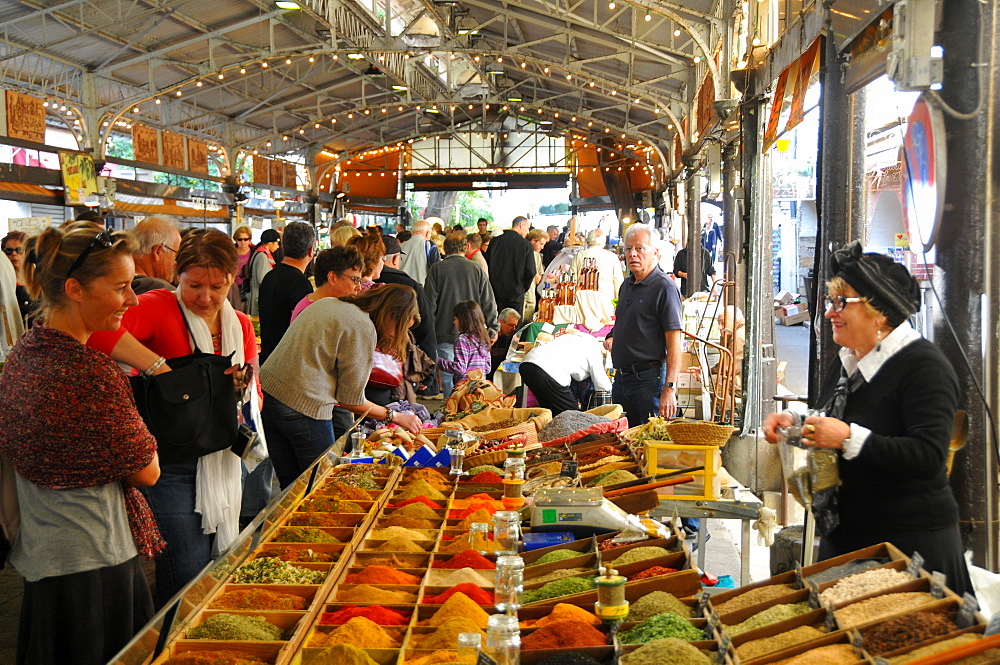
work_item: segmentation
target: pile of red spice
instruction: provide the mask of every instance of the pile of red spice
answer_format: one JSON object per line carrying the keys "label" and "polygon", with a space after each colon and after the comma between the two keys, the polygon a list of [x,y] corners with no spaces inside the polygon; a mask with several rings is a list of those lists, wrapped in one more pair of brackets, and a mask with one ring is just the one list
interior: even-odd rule
{"label": "pile of red spice", "polygon": [[637,540],[625,542],[620,542],[618,543],[614,542],[614,538],[610,538],[600,542],[598,546],[598,551],[605,551],[628,545],[632,545],[639,542],[642,542],[650,539],[648,537],[641,540]]}
{"label": "pile of red spice", "polygon": [[632,581],[644,579],[667,574],[677,572],[677,569],[660,566],[653,566],[639,573],[632,577]]}
{"label": "pile of red spice", "polygon": [[593,626],[579,621],[565,620],[554,622],[536,630],[521,639],[521,648],[526,650],[537,649],[574,648],[604,646],[607,642],[607,636]]}
{"label": "pile of red spice", "polygon": [[455,569],[470,568],[481,570],[495,570],[495,564],[485,557],[472,549],[466,549],[446,561],[440,562],[436,562],[431,565],[435,568]]}
{"label": "pile of red spice", "polygon": [[503,510],[503,505],[501,501],[494,499],[487,494],[477,494],[470,497],[466,500],[466,508],[458,510],[452,510],[448,512],[448,519],[464,519],[478,510],[483,509],[494,515],[498,510]]}
{"label": "pile of red spice", "polygon": [[379,605],[366,606],[368,607],[350,606],[339,611],[322,613],[319,623],[321,625],[341,625],[356,617],[364,617],[381,626],[399,626],[408,624],[411,614],[401,612]]}
{"label": "pile of red spice", "polygon": [[483,471],[470,478],[464,480],[461,482],[476,483],[501,483],[503,479],[502,476],[490,471]]}
{"label": "pile of red spice", "polygon": [[609,445],[604,445],[595,451],[577,456],[578,461],[581,465],[595,461],[610,456],[618,455],[622,454],[622,450],[617,447]]}
{"label": "pile of red spice", "polygon": [[389,508],[396,508],[403,507],[410,504],[417,503],[422,503],[433,509],[439,510],[444,507],[422,495],[411,498],[401,501],[395,504],[391,504]]}
{"label": "pile of red spice", "polygon": [[432,604],[443,604],[456,593],[463,593],[477,604],[483,606],[489,606],[494,604],[494,596],[473,583],[463,583],[453,587],[438,595],[434,596],[424,596],[423,603]]}
{"label": "pile of red spice", "polygon": [[387,566],[377,565],[370,565],[360,572],[347,575],[344,581],[347,584],[379,584],[402,585],[419,585],[422,578],[417,576],[408,574]]}

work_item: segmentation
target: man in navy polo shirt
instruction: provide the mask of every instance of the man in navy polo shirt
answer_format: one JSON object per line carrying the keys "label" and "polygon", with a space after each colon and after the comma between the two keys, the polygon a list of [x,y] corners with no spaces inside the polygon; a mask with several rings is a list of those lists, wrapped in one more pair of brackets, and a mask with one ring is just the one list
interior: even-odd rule
{"label": "man in navy polo shirt", "polygon": [[[675,385],[681,365],[681,296],[675,284],[657,265],[658,251],[654,242],[652,228],[644,224],[633,224],[625,236],[625,260],[631,275],[621,284],[616,312],[616,325],[604,344],[611,352],[616,374],[612,391],[612,400],[623,406],[631,428],[643,424],[655,413],[670,418],[676,415],[677,405]],[[660,393],[659,389],[660,367],[665,358],[667,367],[666,381]],[[660,399],[658,411],[654,400],[658,394]]]}

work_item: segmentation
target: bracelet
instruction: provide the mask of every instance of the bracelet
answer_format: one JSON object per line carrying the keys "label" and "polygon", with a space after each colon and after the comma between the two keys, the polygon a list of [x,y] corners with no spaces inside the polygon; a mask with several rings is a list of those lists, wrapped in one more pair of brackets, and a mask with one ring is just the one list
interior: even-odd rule
{"label": "bracelet", "polygon": [[396,412],[386,407],[386,411],[387,411],[385,420],[388,424],[393,422],[393,417],[395,413]]}
{"label": "bracelet", "polygon": [[149,377],[153,375],[166,361],[165,357],[160,356],[151,366],[141,372],[142,375]]}

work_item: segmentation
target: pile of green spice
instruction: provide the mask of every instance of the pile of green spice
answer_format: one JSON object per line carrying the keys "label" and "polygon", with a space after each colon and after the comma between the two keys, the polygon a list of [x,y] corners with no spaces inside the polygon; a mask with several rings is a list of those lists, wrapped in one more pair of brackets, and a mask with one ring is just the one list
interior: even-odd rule
{"label": "pile of green spice", "polygon": [[601,474],[598,479],[588,484],[589,487],[605,487],[627,482],[637,480],[637,476],[630,472],[625,470],[615,470],[605,475]]}
{"label": "pile of green spice", "polygon": [[650,641],[632,653],[622,656],[619,661],[621,665],[711,665],[712,661],[708,655],[685,641],[675,638],[666,638]]}
{"label": "pile of green spice", "polygon": [[232,582],[239,584],[320,584],[325,580],[328,570],[313,570],[294,565],[275,558],[264,557],[255,559],[243,565],[232,574]]}
{"label": "pile of green spice", "polygon": [[634,627],[618,634],[619,641],[623,644],[643,644],[657,639],[672,638],[689,641],[706,639],[704,632],[696,627],[689,621],[675,612],[667,611],[653,616]]}
{"label": "pile of green spice", "polygon": [[270,641],[283,640],[285,634],[282,629],[268,622],[262,617],[255,617],[225,613],[221,613],[210,616],[200,625],[189,632],[187,637],[191,639],[256,641]]}
{"label": "pile of green spice", "polygon": [[467,470],[470,478],[484,472],[491,472],[503,477],[504,471],[502,468],[491,465],[480,465]]}
{"label": "pile of green spice", "polygon": [[716,612],[721,615],[744,609],[753,605],[769,601],[796,591],[794,586],[786,584],[779,585],[768,585],[755,588],[740,594],[724,602],[717,602],[713,600],[712,604]]}
{"label": "pile of green spice", "polygon": [[381,489],[375,479],[382,477],[378,470],[370,465],[356,464],[352,464],[348,466],[338,470],[333,474],[332,478],[339,482],[366,490],[374,490]]}
{"label": "pile of green spice", "polygon": [[753,615],[741,623],[732,626],[723,624],[726,632],[733,636],[768,625],[804,614],[812,610],[807,602],[792,604],[778,604]]}
{"label": "pile of green spice", "polygon": [[570,576],[576,575],[587,572],[591,572],[593,575],[593,569],[581,568],[568,568],[555,571],[539,577],[533,577],[527,580],[528,583],[533,583],[546,582],[559,579]]}
{"label": "pile of green spice", "polygon": [[276,542],[315,543],[335,543],[340,542],[337,538],[321,528],[313,527],[290,527],[280,529],[272,540]]}
{"label": "pile of green spice", "polygon": [[577,593],[593,590],[596,586],[594,582],[594,578],[564,578],[547,583],[538,589],[527,590],[523,593],[522,602],[526,604]]}
{"label": "pile of green spice", "polygon": [[669,555],[670,553],[667,549],[656,546],[642,546],[627,551],[610,561],[603,563],[608,563],[616,567],[620,567],[628,564]]}
{"label": "pile of green spice", "polygon": [[643,596],[630,605],[627,621],[632,622],[641,622],[655,615],[668,611],[672,611],[685,618],[691,618],[693,614],[692,608],[682,602],[670,593],[662,591],[654,591]]}
{"label": "pile of green spice", "polygon": [[542,565],[567,559],[579,556],[581,556],[581,553],[572,550],[558,549],[547,553],[532,563],[526,565],[528,567]]}
{"label": "pile of green spice", "polygon": [[306,500],[296,509],[299,512],[319,512],[342,513],[352,513],[357,514],[364,513],[367,511],[355,502],[347,501],[343,501],[335,498],[324,496],[316,496]]}

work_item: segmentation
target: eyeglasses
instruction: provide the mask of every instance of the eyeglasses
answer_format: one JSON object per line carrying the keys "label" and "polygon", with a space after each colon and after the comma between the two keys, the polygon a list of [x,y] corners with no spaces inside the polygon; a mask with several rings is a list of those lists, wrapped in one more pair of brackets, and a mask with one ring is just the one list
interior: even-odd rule
{"label": "eyeglasses", "polygon": [[95,236],[82,253],[78,257],[67,272],[66,279],[70,277],[74,271],[80,267],[84,262],[89,254],[95,247],[100,246],[107,249],[113,246],[114,242],[109,232],[105,230]]}
{"label": "eyeglasses", "polygon": [[247,242],[251,241],[251,238],[247,237],[242,237],[244,238],[236,238],[236,241],[239,242]]}
{"label": "eyeglasses", "polygon": [[355,284],[360,285],[363,281],[361,277],[348,275],[344,274],[341,274],[340,277],[346,278],[350,280]]}
{"label": "eyeglasses", "polygon": [[841,312],[845,308],[847,304],[863,302],[868,302],[864,297],[851,297],[834,296],[824,298],[824,308],[828,309],[832,306],[835,312]]}
{"label": "eyeglasses", "polygon": [[161,245],[162,248],[166,250],[170,251],[177,255],[178,251],[166,245]]}
{"label": "eyeglasses", "polygon": [[7,256],[11,256],[15,254],[24,254],[24,250],[23,247],[7,247],[2,250]]}

